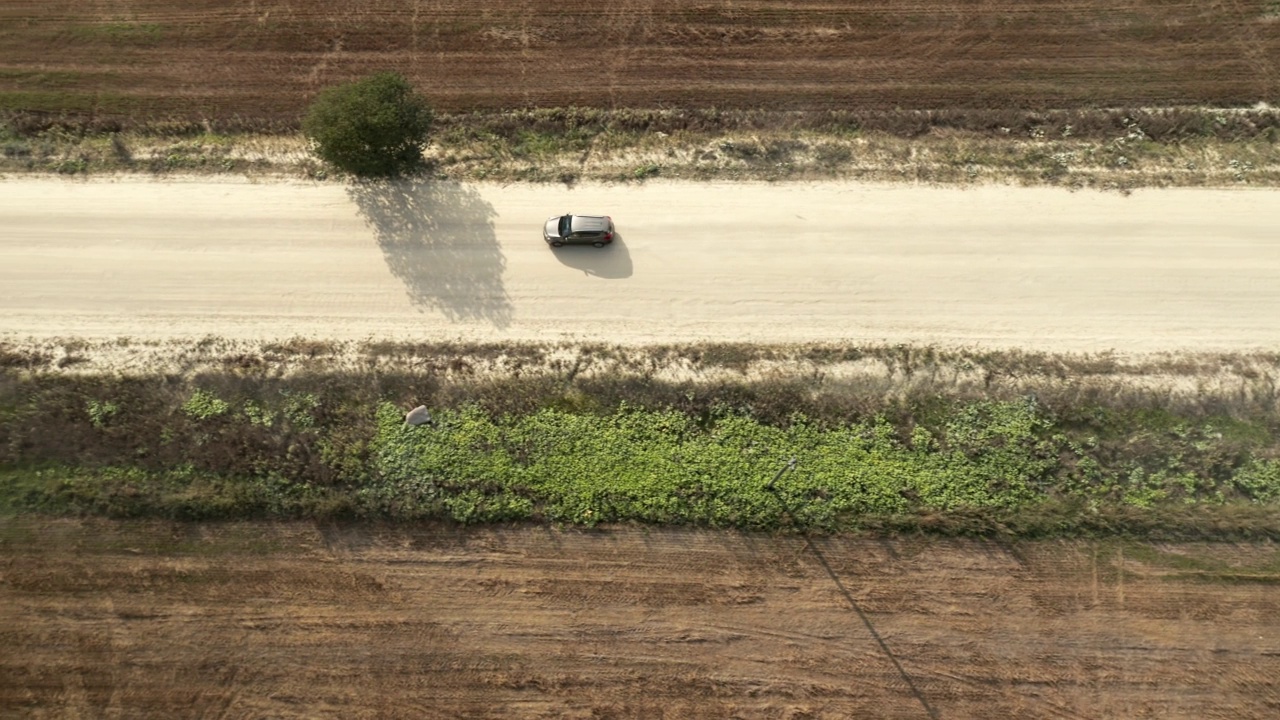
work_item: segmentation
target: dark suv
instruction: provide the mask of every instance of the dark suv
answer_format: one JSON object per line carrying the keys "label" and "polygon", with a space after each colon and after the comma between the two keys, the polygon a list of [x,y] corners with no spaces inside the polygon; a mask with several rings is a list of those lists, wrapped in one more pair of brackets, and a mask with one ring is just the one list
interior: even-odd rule
{"label": "dark suv", "polygon": [[544,240],[553,247],[560,247],[564,245],[585,244],[601,247],[612,242],[614,235],[614,226],[610,217],[584,215],[566,214],[549,218],[544,225]]}

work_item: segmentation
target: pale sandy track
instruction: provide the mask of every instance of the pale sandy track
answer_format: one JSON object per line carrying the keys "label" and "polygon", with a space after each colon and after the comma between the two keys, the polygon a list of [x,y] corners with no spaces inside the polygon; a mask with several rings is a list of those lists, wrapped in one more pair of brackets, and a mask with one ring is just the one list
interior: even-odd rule
{"label": "pale sandy track", "polygon": [[[657,183],[607,186],[406,184],[357,189],[337,185],[196,180],[160,182],[134,178],[85,182],[26,178],[0,181],[0,336],[191,337],[277,338],[300,335],[336,338],[600,340],[614,342],[715,340],[905,342],[1065,350],[1248,350],[1280,347],[1280,192],[1246,190],[1170,190],[1120,194],[998,187],[955,189],[825,183],[796,185]],[[576,248],[552,253],[538,237],[545,216],[568,210],[612,214],[622,241],[610,249]]]}

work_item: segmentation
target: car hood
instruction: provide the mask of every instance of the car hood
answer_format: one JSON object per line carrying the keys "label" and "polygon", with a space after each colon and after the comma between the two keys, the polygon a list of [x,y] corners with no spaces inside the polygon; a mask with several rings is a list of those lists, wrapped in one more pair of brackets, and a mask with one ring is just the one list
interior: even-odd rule
{"label": "car hood", "polygon": [[559,216],[553,217],[547,220],[544,227],[544,232],[546,237],[559,237],[559,231],[558,227],[559,223]]}

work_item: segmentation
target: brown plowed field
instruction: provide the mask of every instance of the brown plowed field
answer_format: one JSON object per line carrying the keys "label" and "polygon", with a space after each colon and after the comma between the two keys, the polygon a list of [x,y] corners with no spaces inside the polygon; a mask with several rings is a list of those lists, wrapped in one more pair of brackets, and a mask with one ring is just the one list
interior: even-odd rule
{"label": "brown plowed field", "polygon": [[1280,10],[1275,0],[837,0],[661,0],[130,0],[6,0],[0,8],[0,109],[70,109],[105,116],[205,118],[292,122],[317,89],[379,68],[403,71],[443,110],[582,105],[607,108],[677,106],[803,110],[890,108],[1039,108],[1275,102],[1280,94]]}
{"label": "brown plowed field", "polygon": [[304,524],[150,525],[6,520],[0,531],[0,717],[289,717],[1052,718],[1273,718],[1280,715],[1280,554],[1274,546],[1149,545],[1076,541],[1006,544],[990,541],[809,539],[684,530],[621,529],[587,533],[541,528],[486,529],[333,527]]}

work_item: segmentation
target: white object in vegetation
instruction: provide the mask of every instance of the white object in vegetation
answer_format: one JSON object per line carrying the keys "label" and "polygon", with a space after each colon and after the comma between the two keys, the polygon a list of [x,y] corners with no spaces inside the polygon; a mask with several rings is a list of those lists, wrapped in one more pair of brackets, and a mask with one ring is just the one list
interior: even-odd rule
{"label": "white object in vegetation", "polygon": [[405,417],[405,426],[411,425],[416,426],[433,423],[433,419],[426,406],[418,406],[407,413]]}

